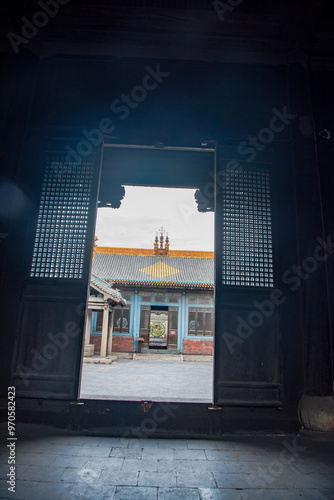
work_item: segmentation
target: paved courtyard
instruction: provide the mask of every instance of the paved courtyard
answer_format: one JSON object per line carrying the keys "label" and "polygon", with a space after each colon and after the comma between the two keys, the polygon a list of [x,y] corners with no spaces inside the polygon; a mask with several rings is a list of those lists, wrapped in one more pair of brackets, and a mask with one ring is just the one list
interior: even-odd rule
{"label": "paved courtyard", "polygon": [[298,500],[334,500],[334,442],[319,442],[293,435],[269,436],[226,436],[219,440],[133,439],[77,435],[61,430],[17,423],[17,428],[15,493],[8,491],[7,476],[9,470],[6,425],[0,426],[1,435],[0,450],[0,498],[20,500],[54,500],[76,499],[91,500]]}
{"label": "paved courtyard", "polygon": [[212,361],[194,361],[181,362],[179,356],[173,361],[137,359],[133,360],[120,359],[110,364],[103,364],[83,363],[82,381],[80,397],[84,399],[110,399],[133,400],[177,401],[194,402],[212,402],[213,366]]}

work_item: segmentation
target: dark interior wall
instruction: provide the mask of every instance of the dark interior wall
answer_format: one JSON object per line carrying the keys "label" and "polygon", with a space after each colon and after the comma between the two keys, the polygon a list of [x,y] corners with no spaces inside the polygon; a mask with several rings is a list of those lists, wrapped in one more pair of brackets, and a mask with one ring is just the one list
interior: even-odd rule
{"label": "dark interior wall", "polygon": [[16,56],[1,56],[1,87],[0,114],[1,118],[0,129],[0,227],[0,283],[1,297],[0,306],[1,324],[0,347],[1,352],[0,375],[1,385],[0,394],[6,394],[9,383],[15,335],[15,328],[18,312],[22,285],[26,264],[25,246],[27,236],[31,230],[28,225],[29,220],[36,198],[31,187],[34,176],[32,165],[25,169],[22,162],[24,149],[34,96],[38,70],[39,60],[31,52]]}
{"label": "dark interior wall", "polygon": [[[6,291],[2,314],[2,339],[1,352],[6,353],[6,358],[2,366],[2,395],[6,394],[10,376],[10,363],[15,337],[15,326],[25,268],[29,263],[39,197],[42,167],[38,159],[44,135],[86,139],[82,131],[96,129],[104,118],[110,118],[116,127],[111,134],[116,142],[150,144],[160,141],[167,145],[200,146],[200,139],[212,139],[231,147],[231,156],[241,160],[249,159],[249,154],[239,155],[237,148],[241,141],[247,141],[248,136],[257,136],[258,132],[270,123],[274,108],[280,111],[286,106],[297,116],[296,121],[276,135],[267,149],[255,152],[260,162],[263,155],[271,156],[277,164],[279,196],[286,201],[282,208],[285,218],[285,238],[280,241],[281,272],[297,261],[293,218],[289,217],[293,210],[293,181],[290,140],[292,132],[302,135],[299,117],[305,115],[291,99],[285,67],[247,66],[225,64],[107,58],[78,58],[62,57],[44,58],[39,63],[27,52],[20,70],[28,72],[19,79],[13,77],[13,86],[7,91],[10,99],[15,91],[21,97],[15,101],[22,120],[17,117],[23,130],[17,133],[17,124],[12,122],[7,130],[11,158],[16,158],[10,176],[15,179],[14,173],[19,167],[20,173],[16,180],[22,188],[26,202],[25,209],[21,211],[17,230],[11,225],[10,232],[11,245],[6,248],[3,272],[2,289]],[[300,360],[296,361],[294,353],[299,352],[300,340],[298,329],[298,294],[286,305],[295,319],[282,325],[284,350],[283,363],[285,394],[288,399],[296,401],[302,390]],[[140,85],[147,72],[147,67],[167,73],[155,89],[148,91],[147,97],[122,120],[119,113],[112,113],[110,104],[122,94],[129,94],[135,86]],[[6,116],[12,119],[12,110]],[[25,85],[19,84],[23,76]],[[291,333],[293,338],[291,350]]]}
{"label": "dark interior wall", "polygon": [[[315,70],[312,79],[312,93],[315,121],[316,125],[315,136],[317,144],[318,160],[318,168],[323,208],[323,218],[324,232],[327,238],[334,242],[334,171],[333,167],[334,149],[334,98],[333,94],[334,78],[334,70]],[[326,282],[329,305],[328,327],[330,332],[326,348],[330,359],[328,363],[331,380],[334,380],[333,373],[334,345],[334,260],[332,255],[327,261],[327,267]],[[326,133],[328,131],[330,135]]]}
{"label": "dark interior wall", "polygon": [[[110,118],[115,126],[113,135],[124,141],[152,144],[157,140],[172,145],[199,145],[200,138],[212,138],[222,142],[241,139],[256,132],[269,122],[273,107],[280,109],[287,103],[285,73],[283,67],[244,66],[182,61],[117,59],[119,58],[93,59],[52,58],[42,61],[31,123],[34,128],[42,126],[65,128],[74,135],[98,126],[101,119]],[[111,104],[123,94],[131,94],[132,89],[141,84],[147,72],[147,66],[153,69],[159,68],[165,75],[155,89],[148,90],[146,98],[141,102],[124,118],[122,113],[113,113],[110,108]],[[155,82],[151,77],[149,84]]]}

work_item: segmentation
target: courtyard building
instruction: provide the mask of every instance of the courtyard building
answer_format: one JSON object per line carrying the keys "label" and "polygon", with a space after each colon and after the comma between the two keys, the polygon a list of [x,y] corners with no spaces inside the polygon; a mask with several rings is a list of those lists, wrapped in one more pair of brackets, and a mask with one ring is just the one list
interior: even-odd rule
{"label": "courtyard building", "polygon": [[[158,352],[213,355],[214,319],[214,252],[170,250],[168,236],[161,229],[160,236],[156,235],[153,249],[98,247],[94,246],[94,257],[92,269],[93,275],[119,289],[127,304],[115,305],[113,315],[113,329],[112,352]],[[91,344],[95,344],[96,353],[100,352],[103,322],[103,310],[95,310],[92,314],[90,338]]]}

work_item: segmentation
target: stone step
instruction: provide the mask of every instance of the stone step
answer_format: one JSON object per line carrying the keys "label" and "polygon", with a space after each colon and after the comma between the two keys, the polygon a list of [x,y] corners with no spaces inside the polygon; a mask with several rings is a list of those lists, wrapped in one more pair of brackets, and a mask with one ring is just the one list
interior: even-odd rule
{"label": "stone step", "polygon": [[171,355],[165,354],[145,353],[136,353],[133,355],[133,359],[138,360],[151,360],[172,361],[178,361],[178,362],[182,361],[181,356],[180,354],[174,354],[176,355],[170,354]]}
{"label": "stone step", "polygon": [[84,357],[83,360],[84,363],[103,364],[110,364],[118,359],[116,355],[114,356],[110,356],[106,358],[100,358],[99,356],[89,357]]}
{"label": "stone step", "polygon": [[180,353],[179,351],[170,349],[166,350],[155,349],[141,348],[141,350],[139,354],[156,354],[164,356],[165,355],[180,355]]}
{"label": "stone step", "polygon": [[213,356],[211,355],[191,355],[183,354],[183,361],[186,362],[209,362],[213,363]]}
{"label": "stone step", "polygon": [[136,353],[133,355],[133,359],[140,360],[154,360],[169,361],[192,362],[209,362],[213,363],[213,356],[205,355],[197,355],[175,354],[167,354],[145,353]]}

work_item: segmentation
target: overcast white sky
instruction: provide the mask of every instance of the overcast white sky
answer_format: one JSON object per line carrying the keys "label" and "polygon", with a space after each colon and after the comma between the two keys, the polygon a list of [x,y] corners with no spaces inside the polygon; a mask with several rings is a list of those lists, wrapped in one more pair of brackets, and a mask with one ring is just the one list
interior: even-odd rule
{"label": "overcast white sky", "polygon": [[102,246],[108,246],[134,248],[152,248],[156,232],[163,226],[168,233],[171,250],[191,250],[214,251],[214,213],[199,213],[194,198],[194,189],[159,188],[151,187],[125,186],[126,194],[119,209],[105,208],[98,208],[96,228],[95,233],[98,238],[97,245]]}

